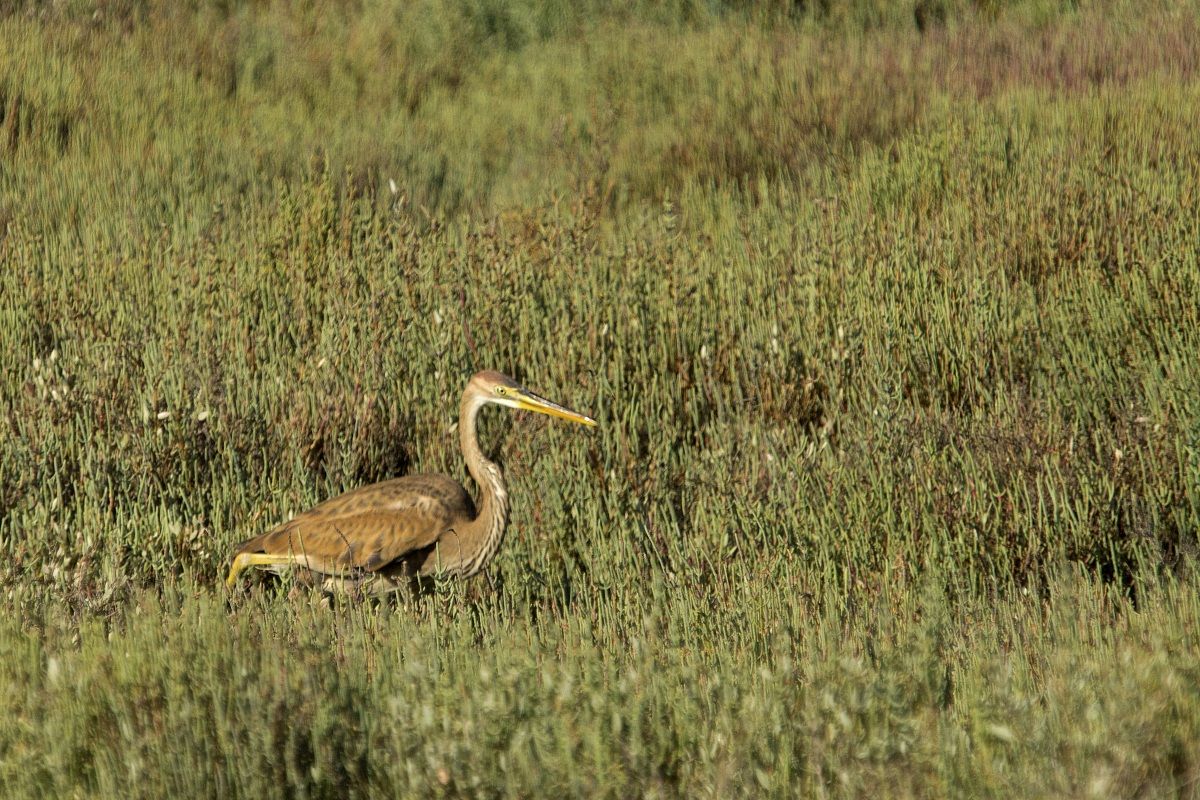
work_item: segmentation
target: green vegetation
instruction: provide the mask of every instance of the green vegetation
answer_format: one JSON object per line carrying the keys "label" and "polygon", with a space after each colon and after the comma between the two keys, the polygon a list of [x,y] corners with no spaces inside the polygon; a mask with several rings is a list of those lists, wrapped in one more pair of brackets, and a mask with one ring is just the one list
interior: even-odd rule
{"label": "green vegetation", "polygon": [[[1200,6],[1190,3],[946,0],[667,4],[461,0],[273,2],[0,2],[0,797],[604,796],[1195,797],[1200,795],[1200,68]],[[499,412],[485,418],[484,439],[505,461],[514,502],[510,535],[487,577],[383,604],[332,602],[258,575],[230,600],[220,586],[231,545],[342,489],[412,471],[463,472],[452,427],[465,379],[492,367],[601,420],[595,432]]]}

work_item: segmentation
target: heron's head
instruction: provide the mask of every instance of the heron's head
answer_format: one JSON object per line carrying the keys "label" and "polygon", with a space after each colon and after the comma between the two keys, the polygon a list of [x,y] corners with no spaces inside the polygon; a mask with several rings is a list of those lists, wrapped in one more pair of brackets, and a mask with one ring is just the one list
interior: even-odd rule
{"label": "heron's head", "polygon": [[594,426],[598,423],[592,418],[576,412],[537,395],[502,373],[489,370],[480,372],[473,376],[469,385],[470,393],[481,403],[494,403],[499,405],[541,413],[589,426]]}

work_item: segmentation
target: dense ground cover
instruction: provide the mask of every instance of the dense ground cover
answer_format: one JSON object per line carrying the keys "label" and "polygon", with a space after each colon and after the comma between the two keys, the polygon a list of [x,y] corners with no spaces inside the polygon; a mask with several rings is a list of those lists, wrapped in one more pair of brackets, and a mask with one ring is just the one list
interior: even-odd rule
{"label": "dense ground cover", "polygon": [[[1200,512],[1200,136],[1200,20],[1194,3],[825,2],[777,5],[430,2],[0,4],[0,793],[15,796],[793,796],[1195,796],[1200,790],[1200,590],[1195,573]],[[382,605],[335,604],[258,579],[230,600],[220,585],[231,545],[334,492],[411,471],[463,472],[452,430],[462,385],[479,368],[498,368],[601,421],[595,432],[495,412],[483,437],[506,464],[514,502],[510,535],[485,579]]]}

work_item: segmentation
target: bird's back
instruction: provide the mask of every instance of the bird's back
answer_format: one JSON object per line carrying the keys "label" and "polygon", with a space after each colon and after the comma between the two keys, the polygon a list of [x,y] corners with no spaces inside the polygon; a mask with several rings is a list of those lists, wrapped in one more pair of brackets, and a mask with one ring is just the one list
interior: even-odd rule
{"label": "bird's back", "polygon": [[300,556],[310,569],[322,573],[340,574],[350,570],[379,571],[431,547],[444,534],[473,520],[476,507],[461,484],[444,475],[427,474],[407,476],[357,488],[324,501],[274,529],[238,544],[234,554],[257,553]]}

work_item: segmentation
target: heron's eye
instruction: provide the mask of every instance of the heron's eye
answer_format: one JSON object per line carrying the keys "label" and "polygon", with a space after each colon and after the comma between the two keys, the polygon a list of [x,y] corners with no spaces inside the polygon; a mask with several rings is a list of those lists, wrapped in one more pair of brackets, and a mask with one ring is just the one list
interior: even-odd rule
{"label": "heron's eye", "polygon": [[506,391],[505,387],[497,387],[495,392],[499,395],[505,395]]}

